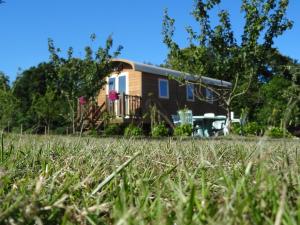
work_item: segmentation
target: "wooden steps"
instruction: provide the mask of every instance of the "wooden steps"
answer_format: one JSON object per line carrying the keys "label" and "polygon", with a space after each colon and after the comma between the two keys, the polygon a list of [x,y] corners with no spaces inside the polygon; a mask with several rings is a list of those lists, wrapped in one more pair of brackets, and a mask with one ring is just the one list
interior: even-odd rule
{"label": "wooden steps", "polygon": [[100,106],[99,106],[95,103],[89,103],[85,105],[80,105],[78,110],[77,117],[76,121],[77,129],[85,131],[88,130],[95,129],[99,129],[103,123],[103,121],[101,117],[103,113],[105,110],[105,103],[104,103]]}

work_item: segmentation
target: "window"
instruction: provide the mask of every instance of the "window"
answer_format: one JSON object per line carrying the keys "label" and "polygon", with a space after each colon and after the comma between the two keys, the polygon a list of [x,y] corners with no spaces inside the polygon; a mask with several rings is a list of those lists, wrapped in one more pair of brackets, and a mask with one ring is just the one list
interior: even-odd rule
{"label": "window", "polygon": [[118,80],[119,84],[118,82],[119,87],[117,88],[120,90],[118,90],[120,94],[126,94],[126,76],[119,76],[119,82]]}
{"label": "window", "polygon": [[160,98],[164,98],[168,99],[169,97],[169,81],[165,79],[159,79],[159,96]]}
{"label": "window", "polygon": [[116,78],[113,77],[109,78],[108,82],[108,86],[109,88],[108,89],[109,91],[117,89],[116,88],[115,83],[115,79]]}
{"label": "window", "polygon": [[187,84],[186,87],[186,99],[189,101],[194,101],[194,84]]}
{"label": "window", "polygon": [[205,92],[206,100],[208,103],[213,104],[214,100],[213,91],[210,89],[209,88],[205,88]]}

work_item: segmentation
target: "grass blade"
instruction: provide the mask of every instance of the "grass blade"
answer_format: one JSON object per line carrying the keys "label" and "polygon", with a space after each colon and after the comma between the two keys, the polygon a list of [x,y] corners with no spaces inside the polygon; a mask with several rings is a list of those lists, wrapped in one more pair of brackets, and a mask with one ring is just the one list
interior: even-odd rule
{"label": "grass blade", "polygon": [[138,152],[123,164],[115,171],[107,177],[95,188],[91,194],[92,195],[93,195],[98,192],[101,188],[107,184],[119,173],[125,168],[135,159],[142,153],[140,152]]}

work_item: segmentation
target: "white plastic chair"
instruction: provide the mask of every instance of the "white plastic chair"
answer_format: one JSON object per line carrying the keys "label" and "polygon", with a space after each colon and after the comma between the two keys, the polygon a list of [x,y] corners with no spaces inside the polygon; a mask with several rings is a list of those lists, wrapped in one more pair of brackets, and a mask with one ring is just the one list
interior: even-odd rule
{"label": "white plastic chair", "polygon": [[179,115],[171,115],[173,122],[173,123],[175,126],[180,124],[180,119]]}
{"label": "white plastic chair", "polygon": [[180,118],[180,123],[183,124],[191,124],[193,126],[194,124],[192,111],[190,110],[181,110],[177,112],[179,113],[178,114]]}

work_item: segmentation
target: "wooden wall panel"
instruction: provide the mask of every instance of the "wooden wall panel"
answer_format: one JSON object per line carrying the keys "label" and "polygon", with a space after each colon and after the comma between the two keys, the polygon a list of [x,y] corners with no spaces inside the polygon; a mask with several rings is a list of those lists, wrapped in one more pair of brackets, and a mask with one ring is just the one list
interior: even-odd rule
{"label": "wooden wall panel", "polygon": [[129,88],[129,95],[137,96],[141,96],[142,88],[142,81],[141,77],[142,73],[138,71],[136,71],[130,70],[132,71],[127,71],[129,72],[128,76]]}
{"label": "wooden wall panel", "polygon": [[157,104],[161,111],[170,117],[170,115],[178,113],[177,111],[186,107],[192,110],[194,115],[202,115],[205,113],[214,113],[217,115],[225,115],[225,110],[218,106],[216,102],[213,104],[208,103],[195,98],[195,102],[187,101],[186,98],[186,85],[180,85],[177,81],[173,80],[169,80],[169,99],[163,99],[159,98],[159,87],[158,80],[167,78],[166,76],[162,76],[145,73],[142,73],[142,97],[144,105],[143,109],[146,110],[147,104],[147,99],[151,97]]}

